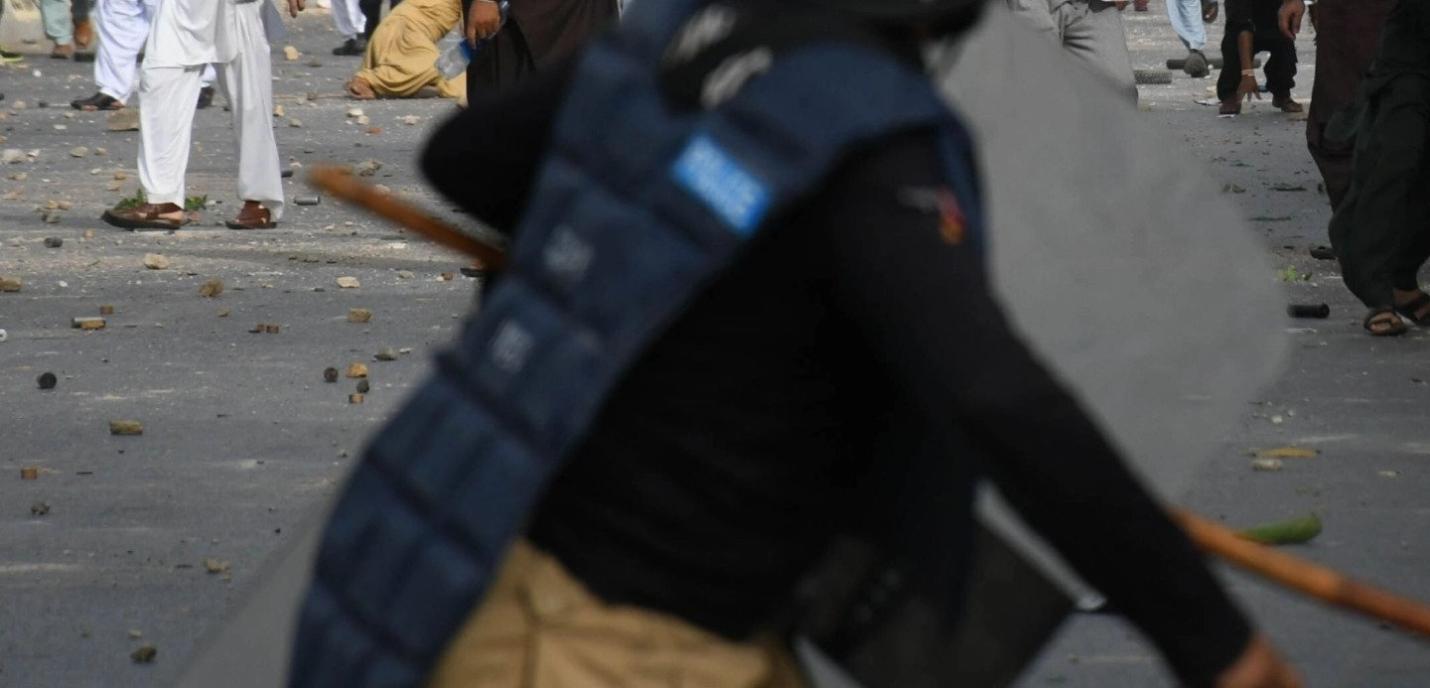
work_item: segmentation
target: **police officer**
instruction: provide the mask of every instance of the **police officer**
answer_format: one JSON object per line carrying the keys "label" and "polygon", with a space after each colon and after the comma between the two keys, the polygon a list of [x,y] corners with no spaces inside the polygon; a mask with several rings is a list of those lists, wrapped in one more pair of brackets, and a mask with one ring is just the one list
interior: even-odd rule
{"label": "police officer", "polygon": [[295,686],[801,686],[785,636],[796,590],[835,537],[858,532],[890,553],[925,562],[908,569],[924,590],[955,591],[968,562],[972,482],[989,476],[1036,529],[1149,636],[1188,686],[1293,687],[1298,681],[1226,596],[1191,545],[1129,472],[1096,426],[1019,340],[990,294],[982,257],[983,223],[970,139],[922,74],[921,40],[963,30],[978,17],[975,0],[670,1],[637,3],[622,26],[582,54],[497,98],[479,98],[434,135],[423,168],[439,190],[512,239],[511,260],[433,376],[371,445],[332,514],[301,616],[291,676]]}

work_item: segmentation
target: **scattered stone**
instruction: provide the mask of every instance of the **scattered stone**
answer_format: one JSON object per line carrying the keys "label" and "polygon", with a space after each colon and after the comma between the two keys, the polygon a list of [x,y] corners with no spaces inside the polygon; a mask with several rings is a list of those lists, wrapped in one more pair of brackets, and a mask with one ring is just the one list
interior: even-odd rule
{"label": "scattered stone", "polygon": [[384,347],[378,351],[375,355],[376,360],[381,361],[392,361],[397,359],[398,355],[395,349],[388,347]]}
{"label": "scattered stone", "polygon": [[22,281],[19,277],[12,278],[0,276],[0,292],[19,292],[22,288]]}
{"label": "scattered stone", "polygon": [[217,312],[217,317],[224,318],[228,317],[231,313],[230,309],[224,309]]}
{"label": "scattered stone", "polygon": [[370,122],[370,117],[363,115],[356,118],[355,121],[359,126],[367,126]]}
{"label": "scattered stone", "polygon": [[205,558],[202,563],[208,574],[219,574],[229,572],[231,568],[230,562],[215,558]]}
{"label": "scattered stone", "polygon": [[13,181],[24,181],[28,179],[28,173],[21,172],[11,174],[8,178]]}
{"label": "scattered stone", "polygon": [[111,181],[106,183],[106,190],[113,192],[121,190],[123,186],[122,182],[118,181]]}
{"label": "scattered stone", "polygon": [[106,122],[107,131],[116,132],[138,131],[140,128],[140,117],[137,108],[125,108],[115,111],[109,115]]}
{"label": "scattered stone", "polygon": [[338,380],[339,372],[335,367],[326,367],[323,372],[323,376],[326,383],[334,383]]}
{"label": "scattered stone", "polygon": [[308,195],[306,196],[298,196],[294,198],[295,204],[301,206],[315,206],[320,204],[321,197],[317,195]]}
{"label": "scattered stone", "polygon": [[1399,477],[1399,472],[1395,470],[1382,470],[1378,471],[1378,476],[1385,478],[1391,478],[1391,479]]}
{"label": "scattered stone", "polygon": [[18,164],[27,160],[24,152],[19,149],[5,149],[0,152],[0,164]]}
{"label": "scattered stone", "polygon": [[93,229],[84,230],[83,237],[86,240],[95,238],[95,233]]}
{"label": "scattered stone", "polygon": [[346,114],[348,118],[356,118],[364,116],[363,109],[354,107],[349,109]]}
{"label": "scattered stone", "polygon": [[351,289],[360,288],[360,281],[355,277],[351,276],[342,276],[337,278],[336,283],[340,288]]}
{"label": "scattered stone", "polygon": [[360,393],[354,393],[349,395],[348,399],[350,404],[362,404],[365,399],[365,395]]}
{"label": "scattered stone", "polygon": [[109,425],[111,435],[126,436],[135,436],[143,434],[143,425],[140,421],[130,420],[110,420]]}
{"label": "scattered stone", "polygon": [[106,148],[100,147],[94,148],[94,155],[100,157],[107,156],[108,152]]}
{"label": "scattered stone", "polygon": [[369,159],[357,165],[355,170],[359,176],[374,176],[382,167],[382,162],[373,159]]}
{"label": "scattered stone", "polygon": [[39,471],[37,467],[21,467],[21,480],[38,480]]}
{"label": "scattered stone", "polygon": [[363,362],[353,362],[347,367],[345,377],[355,379],[368,377],[368,368]]}
{"label": "scattered stone", "polygon": [[417,124],[421,121],[421,117],[417,115],[406,115],[398,117],[398,120],[407,125],[412,126]]}
{"label": "scattered stone", "polygon": [[413,272],[406,270],[399,270],[396,274],[399,279],[411,279],[415,276]]}
{"label": "scattered stone", "polygon": [[30,510],[31,514],[35,516],[46,516],[50,511],[50,506],[46,503],[42,501],[37,501],[31,505]]}
{"label": "scattered stone", "polygon": [[48,248],[59,248],[63,246],[63,239],[58,237],[46,237],[43,241],[44,246]]}
{"label": "scattered stone", "polygon": [[127,633],[128,637],[134,640],[140,639],[144,636],[141,630],[135,629],[130,629]]}
{"label": "scattered stone", "polygon": [[0,329],[0,343],[7,341],[8,337],[7,331],[3,329]]}
{"label": "scattered stone", "polygon": [[151,253],[143,255],[143,263],[146,268],[153,270],[162,270],[170,267],[170,261],[165,255]]}
{"label": "scattered stone", "polygon": [[413,348],[409,347],[403,347],[398,350],[399,354],[403,355],[407,355],[413,353]]}
{"label": "scattered stone", "polygon": [[296,118],[290,118],[288,121],[290,128],[303,128],[303,123],[300,119]]}
{"label": "scattered stone", "polygon": [[275,334],[280,333],[282,327],[278,324],[268,323],[259,323],[254,326],[256,327],[248,332],[253,333],[262,333]]}
{"label": "scattered stone", "polygon": [[1251,463],[1251,467],[1256,471],[1273,472],[1282,470],[1283,466],[1283,462],[1279,459],[1271,458],[1256,458]]}
{"label": "scattered stone", "polygon": [[72,148],[69,153],[71,157],[78,158],[82,158],[86,157],[90,154],[90,150],[86,147],[82,146],[77,146]]}
{"label": "scattered stone", "polygon": [[40,390],[51,390],[55,388],[57,384],[57,377],[51,372],[44,372],[37,379],[37,384]]}
{"label": "scattered stone", "polygon": [[124,180],[128,178],[127,173],[122,170],[118,170],[113,173],[113,178],[116,180]]}
{"label": "scattered stone", "polygon": [[290,45],[286,45],[283,49],[284,58],[288,61],[296,61],[301,58],[302,54],[295,46]]}
{"label": "scattered stone", "polygon": [[456,273],[448,271],[450,272],[442,272],[439,276],[442,281],[452,281],[455,277]]}
{"label": "scattered stone", "polygon": [[360,379],[356,386],[356,391],[359,393],[364,394],[368,393],[370,389],[370,385],[368,379]]}
{"label": "scattered stone", "polygon": [[76,317],[72,319],[72,327],[84,330],[95,330],[104,329],[107,324],[106,320],[102,317]]}
{"label": "scattered stone", "polygon": [[136,663],[147,664],[153,662],[157,655],[157,647],[151,644],[145,644],[134,650],[130,655],[132,660]]}
{"label": "scattered stone", "polygon": [[380,135],[382,132],[382,128],[373,126],[367,129],[365,133],[368,135]]}
{"label": "scattered stone", "polygon": [[351,323],[368,323],[371,319],[373,314],[370,309],[362,308],[350,308],[347,315],[347,321]]}
{"label": "scattered stone", "polygon": [[216,297],[223,293],[224,289],[224,284],[222,280],[217,278],[213,278],[204,282],[199,288],[198,293],[201,297],[210,298]]}
{"label": "scattered stone", "polygon": [[103,316],[108,315],[112,315],[115,311],[114,306],[110,305],[101,305],[99,308],[99,313]]}
{"label": "scattered stone", "polygon": [[274,117],[278,118],[282,118],[286,116],[286,112],[285,108],[281,105],[275,105],[272,113]]}

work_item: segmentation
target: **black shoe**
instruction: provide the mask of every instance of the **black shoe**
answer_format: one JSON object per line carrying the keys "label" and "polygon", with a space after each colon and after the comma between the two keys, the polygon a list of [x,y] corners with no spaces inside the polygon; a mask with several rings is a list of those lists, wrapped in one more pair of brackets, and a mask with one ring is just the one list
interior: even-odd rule
{"label": "black shoe", "polygon": [[214,99],[215,91],[213,87],[206,86],[201,88],[196,105],[197,109],[208,109],[212,104]]}
{"label": "black shoe", "polygon": [[1183,70],[1190,76],[1194,78],[1202,78],[1208,76],[1210,72],[1210,68],[1207,60],[1204,54],[1198,50],[1190,50],[1184,61]]}
{"label": "black shoe", "polygon": [[355,38],[347,39],[343,44],[338,47],[333,49],[332,54],[340,56],[360,56],[364,54],[367,44],[367,40],[359,36]]}
{"label": "black shoe", "polygon": [[80,99],[70,102],[73,109],[84,111],[107,111],[123,109],[125,106],[114,98],[101,92],[98,92],[88,98]]}

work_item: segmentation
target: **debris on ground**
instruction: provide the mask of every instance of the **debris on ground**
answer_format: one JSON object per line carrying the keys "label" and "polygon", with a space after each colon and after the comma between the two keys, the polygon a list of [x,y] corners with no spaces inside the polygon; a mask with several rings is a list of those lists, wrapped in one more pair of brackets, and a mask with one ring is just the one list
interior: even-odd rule
{"label": "debris on ground", "polygon": [[1288,317],[1306,319],[1324,319],[1328,317],[1330,313],[1329,304],[1321,303],[1319,304],[1290,304],[1287,308]]}
{"label": "debris on ground", "polygon": [[1298,459],[1313,458],[1319,455],[1319,451],[1315,449],[1291,446],[1285,446],[1270,449],[1258,450],[1253,454],[1258,458],[1291,459]]}
{"label": "debris on ground", "polygon": [[1251,466],[1255,471],[1272,472],[1282,470],[1284,464],[1282,460],[1273,458],[1258,458],[1251,461]]}
{"label": "debris on ground", "polygon": [[21,467],[21,480],[38,480],[39,469],[36,467]]}
{"label": "debris on ground", "polygon": [[50,510],[50,506],[45,502],[41,501],[37,501],[31,505],[30,510],[31,514],[35,516],[44,516],[49,514]]}
{"label": "debris on ground", "polygon": [[22,280],[17,277],[13,278],[9,277],[0,276],[0,292],[19,292],[22,288]]}
{"label": "debris on ground", "polygon": [[384,347],[375,354],[375,359],[379,361],[392,361],[397,359],[398,355],[395,349],[388,347]]}
{"label": "debris on ground", "polygon": [[336,282],[339,287],[347,289],[359,288],[361,285],[357,277],[350,276],[342,276],[337,278]]}
{"label": "debris on ground", "polygon": [[110,305],[101,305],[99,308],[99,313],[103,316],[112,315],[115,311],[114,306]]}
{"label": "debris on ground", "polygon": [[254,329],[249,330],[250,333],[260,333],[275,334],[280,333],[282,327],[278,324],[270,323],[259,323],[255,325]]}
{"label": "debris on ground", "polygon": [[422,118],[417,115],[405,115],[398,117],[398,120],[409,126],[413,126],[419,123]]}
{"label": "debris on ground", "polygon": [[369,159],[355,166],[355,172],[360,176],[374,176],[382,167],[382,163],[373,159]]}
{"label": "debris on ground", "polygon": [[353,119],[364,116],[364,112],[361,108],[353,107],[348,110],[346,114],[347,118]]}
{"label": "debris on ground", "polygon": [[339,376],[339,371],[333,367],[324,368],[323,376],[326,383],[335,383]]}
{"label": "debris on ground", "polygon": [[108,116],[106,123],[107,130],[113,132],[119,132],[136,131],[140,129],[140,119],[138,110],[133,108],[125,108],[114,112]]}
{"label": "debris on ground", "polygon": [[0,327],[0,344],[8,340],[8,335],[7,331]]}
{"label": "debris on ground", "polygon": [[63,239],[56,237],[46,237],[43,241],[44,246],[48,248],[59,248],[63,246]]}
{"label": "debris on ground", "polygon": [[208,574],[220,574],[229,572],[231,568],[230,562],[215,558],[205,558],[202,563]]}
{"label": "debris on ground", "polygon": [[350,404],[360,404],[364,403],[365,398],[364,394],[358,393],[350,394],[348,399]]}
{"label": "debris on ground", "polygon": [[286,115],[286,111],[284,107],[280,104],[281,105],[275,105],[272,113],[273,117],[278,118],[284,118]]}
{"label": "debris on ground", "polygon": [[359,362],[352,362],[347,368],[345,374],[346,377],[355,379],[368,377],[368,368],[365,363]]}
{"label": "debris on ground", "polygon": [[55,388],[57,383],[57,378],[53,372],[46,372],[37,377],[37,384],[40,390],[51,390]]}
{"label": "debris on ground", "polygon": [[356,386],[356,391],[361,394],[367,394],[370,390],[370,382],[366,379],[360,379]]}
{"label": "debris on ground", "polygon": [[143,259],[143,263],[146,268],[153,270],[162,270],[170,267],[170,262],[168,258],[161,254],[149,253],[144,255]]}
{"label": "debris on ground", "polygon": [[128,436],[143,435],[143,426],[142,422],[134,420],[110,420],[109,425],[111,435]]}
{"label": "debris on ground", "polygon": [[351,323],[368,323],[371,319],[373,314],[371,310],[366,308],[350,308],[347,315],[347,321]]}
{"label": "debris on ground", "polygon": [[1386,478],[1395,478],[1399,477],[1399,472],[1395,470],[1381,470],[1376,473],[1381,477]]}
{"label": "debris on ground", "polygon": [[71,157],[78,158],[82,158],[86,157],[90,154],[90,150],[86,147],[82,146],[77,146],[72,148],[69,153]]}
{"label": "debris on ground", "polygon": [[151,644],[145,644],[134,650],[129,657],[136,663],[152,663],[157,655],[157,647]]}
{"label": "debris on ground", "polygon": [[211,278],[203,283],[200,287],[198,291],[199,296],[207,298],[213,298],[218,296],[224,292],[224,284],[222,280],[217,278]]}
{"label": "debris on ground", "polygon": [[1313,513],[1304,517],[1268,523],[1240,531],[1238,535],[1242,538],[1269,545],[1296,544],[1308,542],[1321,532],[1322,524],[1318,516]]}
{"label": "debris on ground", "polygon": [[303,123],[300,119],[296,118],[289,118],[288,121],[290,128],[303,128]]}
{"label": "debris on ground", "polygon": [[303,196],[298,196],[294,198],[295,204],[301,206],[314,206],[319,205],[321,201],[321,197],[317,195],[307,195]]}
{"label": "debris on ground", "polygon": [[76,317],[72,319],[72,327],[84,330],[93,330],[104,329],[107,323],[105,319],[101,317]]}

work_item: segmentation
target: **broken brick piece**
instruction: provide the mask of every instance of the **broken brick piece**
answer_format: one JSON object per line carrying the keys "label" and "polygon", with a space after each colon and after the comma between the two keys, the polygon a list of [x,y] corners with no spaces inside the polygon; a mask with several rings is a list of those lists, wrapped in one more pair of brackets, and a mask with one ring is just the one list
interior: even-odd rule
{"label": "broken brick piece", "polygon": [[368,375],[368,367],[363,362],[352,362],[347,368],[345,375],[349,378],[366,378]]}
{"label": "broken brick piece", "polygon": [[96,330],[105,328],[107,323],[103,317],[76,317],[72,319],[72,327],[84,330]]}
{"label": "broken brick piece", "polygon": [[350,308],[347,315],[347,321],[351,323],[366,323],[370,321],[373,314],[370,309],[362,308]]}
{"label": "broken brick piece", "polygon": [[130,436],[143,435],[143,426],[142,422],[133,420],[111,420],[109,424],[111,435]]}

